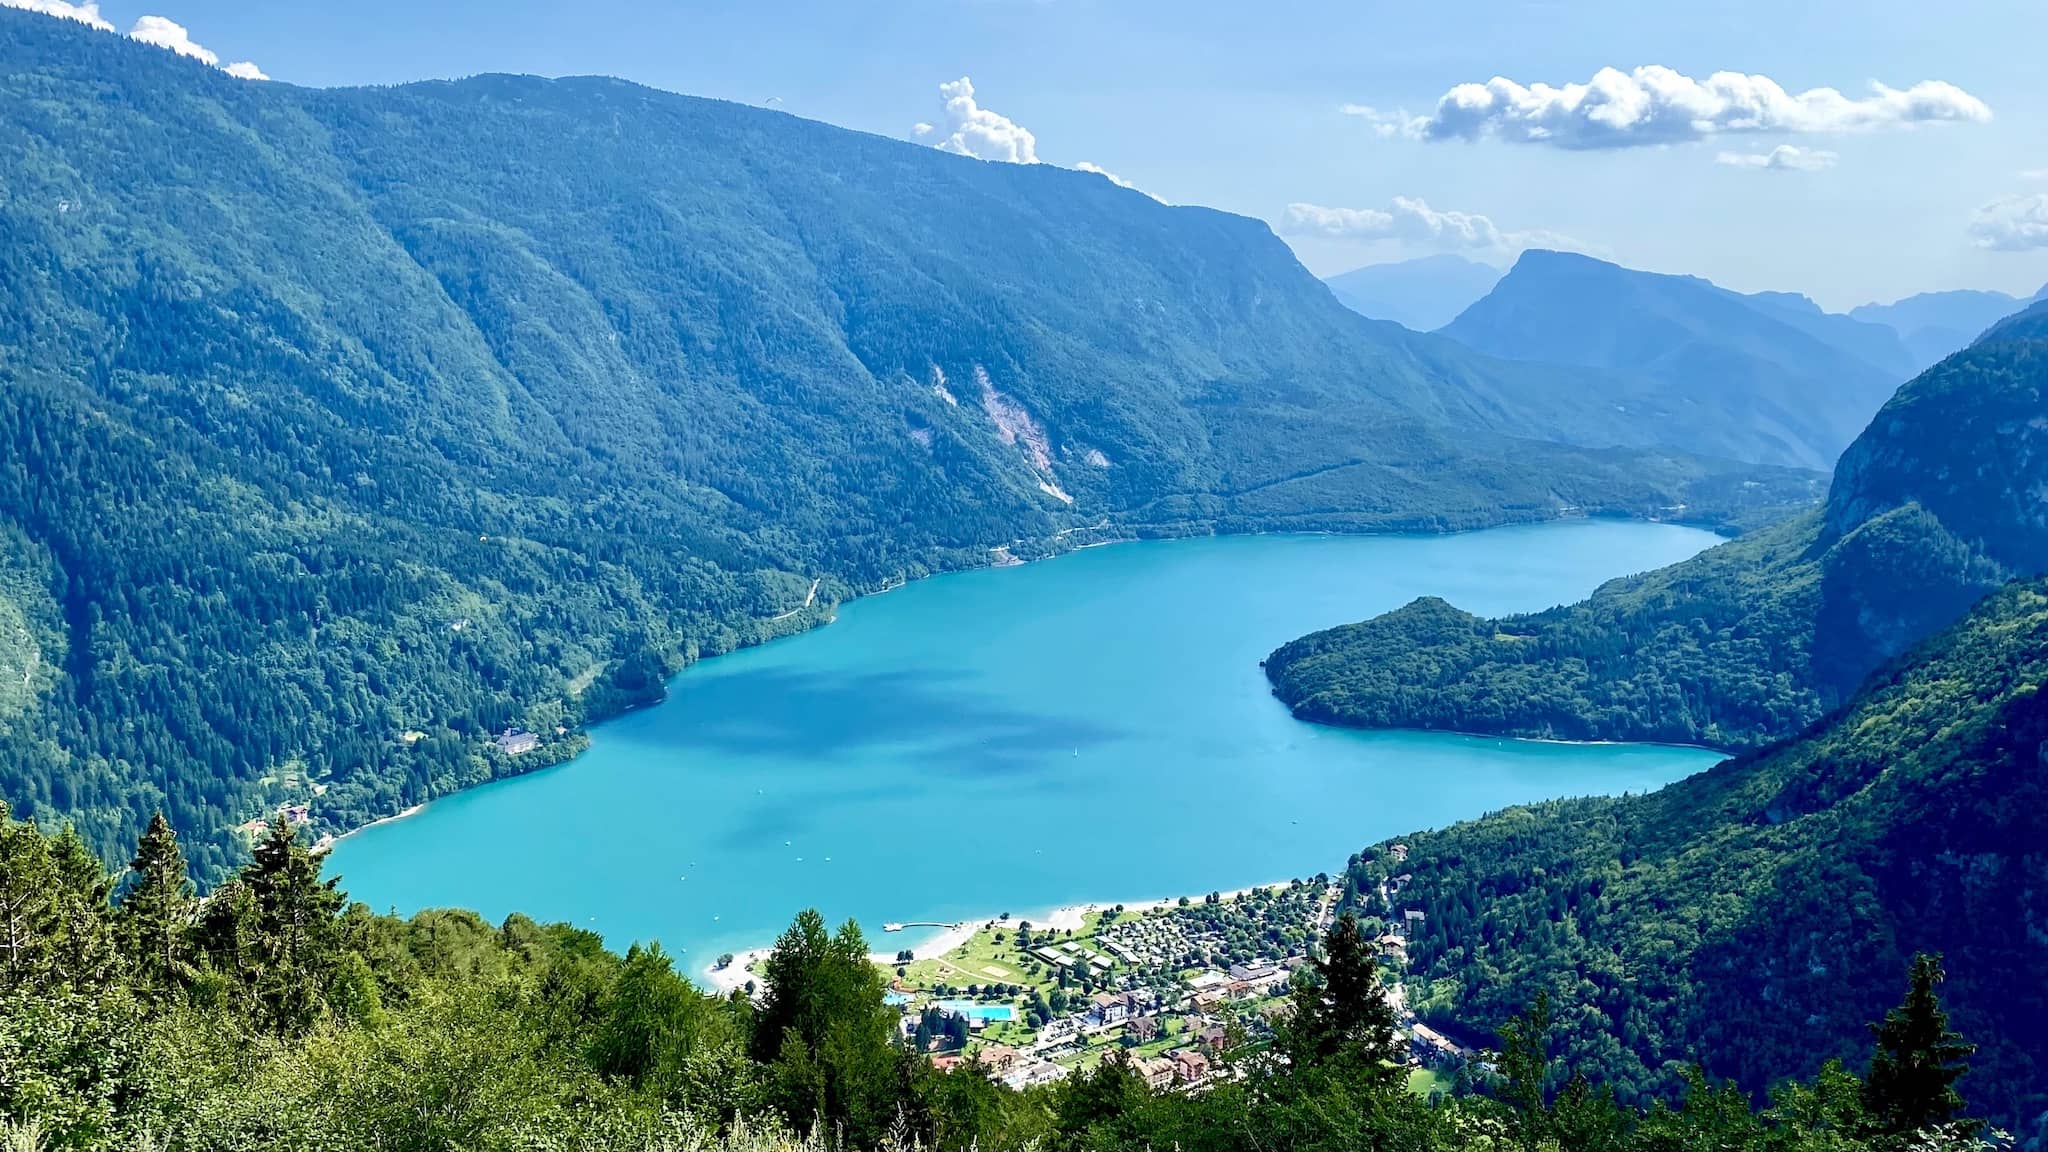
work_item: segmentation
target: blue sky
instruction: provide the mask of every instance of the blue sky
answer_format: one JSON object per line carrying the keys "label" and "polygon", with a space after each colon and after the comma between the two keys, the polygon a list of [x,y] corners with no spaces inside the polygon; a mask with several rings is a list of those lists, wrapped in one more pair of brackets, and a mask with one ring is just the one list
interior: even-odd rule
{"label": "blue sky", "polygon": [[[770,0],[637,4],[456,0],[251,4],[247,0],[101,0],[99,15],[125,32],[143,15],[167,16],[226,63],[248,59],[277,80],[312,85],[382,83],[492,71],[614,75],[672,90],[759,104],[861,130],[941,142],[953,135],[939,85],[970,76],[981,125],[955,144],[1010,156],[1027,130],[1039,161],[1074,166],[1087,161],[1171,202],[1204,204],[1267,219],[1317,273],[1447,249],[1499,263],[1527,244],[1569,244],[1632,266],[1703,275],[1740,290],[1796,289],[1834,308],[1936,288],[1989,287],[2029,294],[2048,280],[2048,85],[2041,82],[2038,46],[2048,40],[2048,7],[2037,0],[1717,0],[1710,4],[1551,0],[1434,5],[1310,0]],[[1437,114],[1447,92],[1499,76],[1515,82],[1480,105]],[[1604,103],[1535,88],[1585,83],[1611,67]],[[1643,102],[1636,119],[1613,119],[1631,101]],[[1763,80],[1710,81],[1723,70]]]}

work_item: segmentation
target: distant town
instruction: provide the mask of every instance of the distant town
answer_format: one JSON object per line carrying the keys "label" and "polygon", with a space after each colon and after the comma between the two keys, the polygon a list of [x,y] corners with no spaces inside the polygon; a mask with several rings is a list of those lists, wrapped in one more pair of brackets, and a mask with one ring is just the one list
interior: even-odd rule
{"label": "distant town", "polygon": [[[1236,1073],[1238,1056],[1262,1049],[1289,1010],[1292,975],[1308,965],[1316,942],[1337,917],[1345,892],[1326,876],[1309,880],[1145,905],[1089,908],[1057,927],[1003,915],[961,929],[966,938],[938,955],[919,957],[910,949],[880,958],[902,1037],[941,1070],[973,1066],[1015,1089],[1052,1082],[1107,1059],[1125,1060],[1154,1090],[1198,1091]],[[1425,917],[1420,909],[1395,915],[1362,918],[1387,969],[1387,990],[1409,1038],[1410,1086],[1421,1094],[1447,1089],[1458,1068],[1480,1056],[1407,1012],[1400,979],[1406,960],[1406,934]],[[1354,898],[1383,912],[1398,899],[1399,880],[1390,878],[1379,891]]]}

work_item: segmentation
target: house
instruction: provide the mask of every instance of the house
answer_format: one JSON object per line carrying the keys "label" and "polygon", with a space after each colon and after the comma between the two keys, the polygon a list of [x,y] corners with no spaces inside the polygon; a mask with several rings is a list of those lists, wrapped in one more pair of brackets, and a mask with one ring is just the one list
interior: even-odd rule
{"label": "house", "polygon": [[1417,1022],[1411,1025],[1411,1053],[1418,1062],[1427,1065],[1459,1061],[1469,1057],[1469,1051],[1427,1025]]}
{"label": "house", "polygon": [[1092,1007],[1089,1014],[1105,1026],[1122,1022],[1129,1017],[1129,1006],[1121,995],[1107,992],[1100,992],[1091,997]]}
{"label": "house", "polygon": [[1187,984],[1195,991],[1199,993],[1226,987],[1230,982],[1231,978],[1225,974],[1213,971],[1204,971],[1188,979]]}
{"label": "house", "polygon": [[1206,1077],[1210,1069],[1210,1062],[1207,1056],[1197,1050],[1185,1048],[1176,1050],[1168,1055],[1168,1059],[1172,1061],[1178,1082],[1184,1084],[1194,1084]]}
{"label": "house", "polygon": [[1220,1056],[1228,1045],[1228,1033],[1222,1026],[1213,1024],[1204,1028],[1197,1034],[1196,1041],[1199,1046],[1214,1056]]}
{"label": "house", "polygon": [[1250,983],[1255,983],[1269,978],[1278,972],[1277,966],[1268,960],[1256,960],[1249,963],[1233,963],[1229,969],[1229,975],[1235,980]]}
{"label": "house", "polygon": [[296,826],[303,826],[310,823],[309,805],[299,804],[282,806],[279,810],[279,814],[289,823]]}
{"label": "house", "polygon": [[1088,961],[1089,966],[1099,973],[1108,973],[1113,966],[1111,961],[1104,957],[1097,955],[1091,957]]}
{"label": "house", "polygon": [[538,749],[540,742],[539,737],[532,733],[514,728],[508,728],[493,739],[492,743],[499,751],[508,756],[517,756]]}
{"label": "house", "polygon": [[1005,1045],[991,1044],[978,1049],[976,1054],[983,1067],[993,1076],[999,1076],[1011,1070],[1022,1057],[1018,1050]]}
{"label": "house", "polygon": [[965,1063],[966,1057],[962,1054],[956,1052],[933,1054],[929,1059],[932,1067],[936,1070],[942,1072],[951,1072]]}
{"label": "house", "polygon": [[1174,1084],[1178,1076],[1177,1066],[1174,1061],[1164,1058],[1148,1058],[1138,1060],[1133,1063],[1133,1068],[1143,1079],[1148,1089],[1154,1092],[1164,1091]]}
{"label": "house", "polygon": [[1426,922],[1426,914],[1419,910],[1410,909],[1403,912],[1403,933],[1412,938],[1413,934]]}
{"label": "house", "polygon": [[1030,954],[1048,964],[1056,966],[1063,964],[1067,958],[1053,947],[1048,946],[1036,949]]}
{"label": "house", "polygon": [[1156,1017],[1148,1015],[1131,1017],[1126,1023],[1124,1034],[1140,1044],[1148,1043],[1158,1038],[1161,1033],[1161,1025]]}

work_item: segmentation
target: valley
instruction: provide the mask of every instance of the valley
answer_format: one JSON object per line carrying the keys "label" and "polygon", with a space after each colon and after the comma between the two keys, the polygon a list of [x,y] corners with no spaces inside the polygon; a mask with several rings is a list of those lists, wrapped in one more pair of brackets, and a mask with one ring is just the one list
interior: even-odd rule
{"label": "valley", "polygon": [[596,727],[590,749],[568,764],[437,800],[407,819],[366,829],[335,844],[328,870],[374,909],[471,908],[495,919],[515,910],[597,931],[616,946],[657,939],[694,974],[720,953],[765,945],[800,907],[859,921],[875,944],[915,945],[917,933],[885,934],[885,923],[1043,915],[1056,906],[1216,890],[1336,869],[1367,840],[1478,815],[1508,802],[1650,789],[1714,763],[1714,753],[1678,747],[1546,744],[1441,735],[1323,731],[1298,723],[1269,696],[1257,663],[1264,650],[1303,626],[1401,602],[1423,589],[1496,610],[1569,601],[1611,576],[1685,558],[1716,541],[1699,529],[1614,521],[1579,521],[1442,536],[1261,535],[1116,544],[1027,565],[937,576],[839,607],[830,625],[698,664],[671,681],[665,702]]}
{"label": "valley", "polygon": [[548,0],[275,6],[0,0],[0,1150],[22,1152],[2044,1152],[2048,1135],[2048,287],[2048,170],[2038,164],[2040,11],[1846,4],[1751,13],[1481,2],[1467,12],[1211,3],[669,4],[602,14]]}

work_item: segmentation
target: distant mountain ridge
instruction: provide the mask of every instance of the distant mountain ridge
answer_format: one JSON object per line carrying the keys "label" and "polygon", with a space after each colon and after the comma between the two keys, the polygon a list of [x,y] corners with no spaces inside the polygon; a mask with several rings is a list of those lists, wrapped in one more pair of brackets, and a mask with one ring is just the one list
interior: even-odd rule
{"label": "distant mountain ridge", "polygon": [[1869,673],[1949,624],[2006,581],[2048,572],[2048,302],[2018,314],[1900,388],[1840,460],[1824,509],[1722,545],[1670,568],[1611,582],[1579,604],[1498,620],[1481,620],[1440,601],[1420,601],[1381,617],[1304,637],[1279,649],[1265,664],[1278,696],[1305,719],[1379,727],[1427,727],[1584,739],[1650,739],[1747,749],[1791,735],[1845,701]]}
{"label": "distant mountain ridge", "polygon": [[1804,298],[1780,293],[1748,298],[1697,278],[1639,272],[1579,254],[1529,250],[1499,283],[1440,332],[1490,356],[1597,370],[1588,387],[1604,387],[1609,402],[1664,432],[1668,445],[1735,458],[1826,469],[1910,370],[1911,358],[1889,329],[1823,313]]}
{"label": "distant mountain ridge", "polygon": [[[1850,317],[1893,328],[1914,358],[1917,371],[1968,345],[1990,326],[2030,302],[2003,292],[1978,290],[1957,290],[1917,294],[1888,304],[1869,303],[1850,310]],[[2048,299],[2048,285],[2030,299]]]}
{"label": "distant mountain ridge", "polygon": [[1504,273],[1493,266],[1448,253],[1389,263],[1370,265],[1326,278],[1326,282],[1341,303],[1363,315],[1400,324],[1418,332],[1432,331],[1445,325],[1496,285]]}

